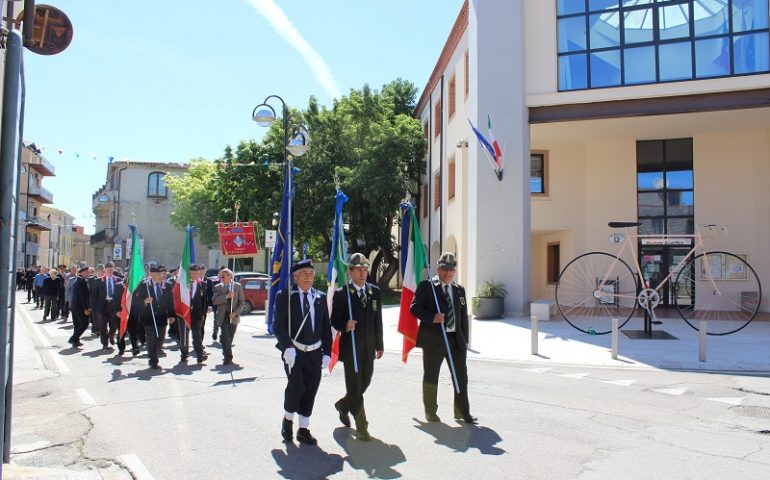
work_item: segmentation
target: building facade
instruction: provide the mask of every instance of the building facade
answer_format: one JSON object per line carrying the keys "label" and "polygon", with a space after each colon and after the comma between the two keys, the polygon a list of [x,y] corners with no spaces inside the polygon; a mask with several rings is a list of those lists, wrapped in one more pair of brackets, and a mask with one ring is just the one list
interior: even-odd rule
{"label": "building facade", "polygon": [[[170,268],[179,265],[184,238],[183,232],[169,222],[173,209],[172,194],[163,181],[166,175],[182,175],[187,169],[187,164],[169,163],[153,163],[129,161],[118,161],[108,164],[106,182],[92,197],[92,208],[96,219],[95,232],[89,239],[96,264],[114,261],[117,266],[126,267],[129,261],[126,254],[129,250],[131,236],[128,224],[137,225],[139,234],[144,263],[157,262]],[[207,262],[209,257],[209,246],[196,243],[196,260]]]}
{"label": "building facade", "polygon": [[55,170],[52,164],[42,156],[42,152],[33,144],[23,146],[21,159],[22,167],[20,182],[18,236],[20,240],[20,247],[17,252],[16,265],[21,266],[41,265],[50,266],[44,262],[48,259],[40,254],[43,247],[43,235],[51,231],[51,223],[42,211],[43,206],[53,204],[53,194],[42,186],[44,179],[55,175]]}
{"label": "building facade", "polygon": [[[699,224],[725,225],[728,236],[709,240],[707,249],[737,252],[747,257],[764,285],[770,285],[770,187],[770,33],[768,29],[768,0],[673,0],[650,2],[615,0],[512,0],[505,2],[469,1],[463,6],[416,110],[428,140],[427,166],[419,200],[421,224],[432,263],[443,249],[459,254],[458,276],[472,294],[487,279],[507,285],[506,312],[515,315],[527,314],[532,298],[553,298],[559,271],[573,258],[587,251],[615,251],[608,241],[609,221],[640,222],[639,234],[693,234]],[[690,245],[639,245],[637,255],[646,279],[653,282],[666,276],[689,250]],[[489,124],[503,152],[504,174],[499,181],[468,124],[469,119],[488,138]],[[770,311],[769,295],[764,295],[760,310]],[[672,301],[663,291],[662,304]]]}
{"label": "building facade", "polygon": [[66,212],[45,205],[40,208],[40,214],[51,225],[51,230],[44,232],[40,235],[40,245],[41,245],[39,257],[41,263],[46,266],[71,265],[73,258],[74,217]]}

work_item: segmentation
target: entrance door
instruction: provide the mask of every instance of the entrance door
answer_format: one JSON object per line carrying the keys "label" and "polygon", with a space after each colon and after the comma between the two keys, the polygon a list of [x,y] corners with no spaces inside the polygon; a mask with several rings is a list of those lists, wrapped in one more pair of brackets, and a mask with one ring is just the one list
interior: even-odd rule
{"label": "entrance door", "polygon": [[[688,247],[668,246],[640,246],[640,264],[644,278],[648,283],[650,288],[656,288],[661,281],[674,269],[689,251]],[[675,301],[672,294],[671,284],[676,280],[676,271],[663,288],[659,291],[660,295],[660,307],[671,307],[675,306]]]}

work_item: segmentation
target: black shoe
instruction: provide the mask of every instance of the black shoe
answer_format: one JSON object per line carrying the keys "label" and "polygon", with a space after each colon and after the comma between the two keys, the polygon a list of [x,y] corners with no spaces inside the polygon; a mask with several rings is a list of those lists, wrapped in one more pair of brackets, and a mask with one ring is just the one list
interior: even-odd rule
{"label": "black shoe", "polygon": [[478,418],[471,415],[464,415],[466,416],[459,417],[455,417],[455,421],[462,422],[468,424],[477,424],[478,422]]}
{"label": "black shoe", "polygon": [[233,363],[232,359],[226,359],[223,361],[223,365],[231,365]]}
{"label": "black shoe", "polygon": [[437,414],[433,413],[426,413],[426,420],[429,422],[440,422],[441,420],[439,416]]}
{"label": "black shoe", "polygon": [[300,443],[304,443],[308,445],[313,445],[313,446],[317,445],[317,441],[315,437],[313,437],[308,428],[299,428],[297,434],[297,439]]}
{"label": "black shoe", "polygon": [[201,364],[205,362],[208,358],[208,356],[207,355],[203,355],[199,357],[198,356],[197,363],[200,364]]}
{"label": "black shoe", "polygon": [[47,321],[46,317],[43,317],[42,321],[43,323]]}
{"label": "black shoe", "polygon": [[119,350],[118,353],[119,355],[123,355],[125,352],[125,350]]}
{"label": "black shoe", "polygon": [[351,427],[351,424],[348,412],[342,409],[341,405],[339,405],[339,401],[338,403],[335,403],[335,409],[337,410],[339,414],[339,418],[342,424],[346,427]]}
{"label": "black shoe", "polygon": [[115,344],[115,340],[113,336],[110,336],[109,338],[109,342],[112,346],[113,345]]}
{"label": "black shoe", "polygon": [[133,349],[132,350],[132,355],[138,355],[140,354],[140,350],[139,348],[135,348]]}
{"label": "black shoe", "polygon": [[162,367],[157,363],[152,363],[148,365],[150,369],[160,370]]}
{"label": "black shoe", "polygon": [[284,416],[282,424],[281,433],[283,439],[287,442],[293,442],[293,423],[291,420],[287,420]]}
{"label": "black shoe", "polygon": [[187,362],[187,361],[189,357],[189,355],[182,355],[181,358],[181,362]]}
{"label": "black shoe", "polygon": [[102,350],[110,350],[110,347],[106,345],[103,345]]}
{"label": "black shoe", "polygon": [[215,331],[212,336],[213,341],[217,341],[217,334]]}
{"label": "black shoe", "polygon": [[371,437],[367,429],[357,429],[357,439],[360,441],[370,441]]}

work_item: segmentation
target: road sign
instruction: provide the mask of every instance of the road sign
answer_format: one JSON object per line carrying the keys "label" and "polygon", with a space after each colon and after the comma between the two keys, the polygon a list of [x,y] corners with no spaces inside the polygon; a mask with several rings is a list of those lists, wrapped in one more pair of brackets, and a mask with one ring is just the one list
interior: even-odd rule
{"label": "road sign", "polygon": [[268,248],[273,248],[275,247],[276,239],[276,234],[277,234],[276,230],[266,230],[265,235],[265,247]]}
{"label": "road sign", "polygon": [[118,243],[115,243],[113,249],[113,260],[122,260],[122,255],[123,251],[122,248],[122,244]]}

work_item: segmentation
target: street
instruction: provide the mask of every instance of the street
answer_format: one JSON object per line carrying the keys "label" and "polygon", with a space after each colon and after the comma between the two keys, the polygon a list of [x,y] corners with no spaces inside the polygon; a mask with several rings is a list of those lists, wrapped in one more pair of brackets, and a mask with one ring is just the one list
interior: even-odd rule
{"label": "street", "polygon": [[386,343],[386,355],[375,364],[374,378],[365,398],[372,442],[360,442],[339,422],[333,403],[344,394],[343,365],[323,377],[310,427],[319,447],[283,444],[279,434],[285,378],[273,337],[266,334],[263,314],[245,316],[234,340],[234,365],[223,366],[221,350],[212,342],[209,315],[205,344],[210,356],[205,365],[179,364],[179,353],[169,340],[159,373],[148,369],[146,353],[136,357],[104,351],[88,330],[79,351],[65,343],[73,325],[59,321],[42,323],[42,314],[18,294],[12,440],[13,464],[85,471],[80,478],[149,479],[285,479],[432,478],[598,479],[615,478],[727,479],[770,478],[770,381],[763,377],[639,368],[620,368],[472,359],[468,364],[472,413],[480,418],[477,427],[458,424],[452,418],[452,382],[445,366],[439,391],[439,423],[426,423],[421,403],[421,357],[416,349],[405,366],[401,361],[400,344]]}

